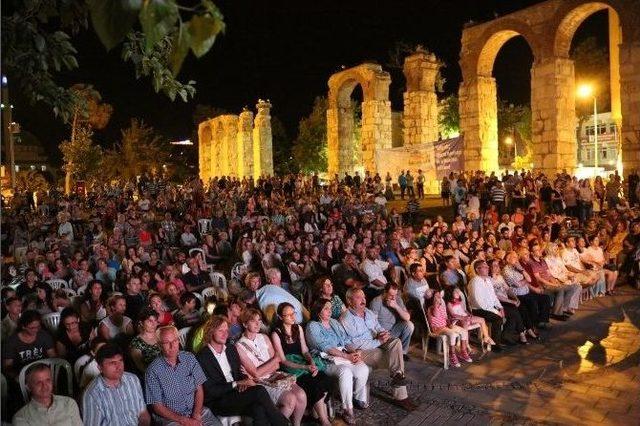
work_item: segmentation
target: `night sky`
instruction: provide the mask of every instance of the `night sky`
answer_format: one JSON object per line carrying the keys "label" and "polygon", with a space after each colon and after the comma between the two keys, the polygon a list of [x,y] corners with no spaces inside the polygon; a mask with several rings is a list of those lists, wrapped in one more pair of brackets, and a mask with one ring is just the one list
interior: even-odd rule
{"label": "night sky", "polygon": [[[270,99],[273,105],[272,114],[282,120],[291,139],[296,136],[298,120],[310,113],[315,96],[326,95],[328,77],[343,65],[350,67],[366,61],[379,62],[393,76],[390,92],[393,110],[402,110],[402,70],[388,69],[389,53],[398,42],[424,45],[447,64],[444,73],[446,80],[445,95],[456,91],[461,79],[458,63],[462,25],[470,20],[477,22],[491,20],[494,14],[503,15],[539,2],[532,0],[400,0],[383,2],[352,0],[332,1],[217,0],[227,23],[227,33],[218,38],[210,52],[199,60],[190,54],[179,76],[182,81],[196,80],[197,95],[187,104],[178,99],[173,103],[163,95],[154,93],[149,79],[136,80],[131,65],[121,61],[119,46],[107,54],[92,30],[82,32],[73,41],[78,50],[79,69],[61,76],[59,81],[66,86],[79,82],[93,85],[115,109],[109,127],[95,134],[95,139],[105,148],[120,140],[120,129],[127,126],[131,117],[140,117],[168,139],[183,139],[193,132],[192,113],[196,104],[207,104],[238,113],[245,104],[253,109],[258,98]],[[528,103],[530,95],[530,69],[533,58],[525,40],[518,36],[505,44],[496,61],[493,73],[497,79],[499,97],[514,103]],[[41,140],[52,160],[60,161],[58,143],[68,136],[68,129],[44,106],[26,104],[15,90],[11,92],[15,120]],[[606,14],[599,13],[588,19],[576,35],[576,39],[595,34],[606,43]]]}

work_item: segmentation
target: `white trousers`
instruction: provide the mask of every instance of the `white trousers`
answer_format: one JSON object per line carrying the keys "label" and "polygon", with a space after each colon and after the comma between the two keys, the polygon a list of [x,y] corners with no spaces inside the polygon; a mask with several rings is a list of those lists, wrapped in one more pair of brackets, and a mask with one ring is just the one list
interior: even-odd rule
{"label": "white trousers", "polygon": [[367,392],[366,387],[369,374],[369,367],[361,361],[355,364],[328,364],[325,373],[330,376],[338,379],[342,406],[349,410],[353,408],[353,399],[366,403],[367,401]]}

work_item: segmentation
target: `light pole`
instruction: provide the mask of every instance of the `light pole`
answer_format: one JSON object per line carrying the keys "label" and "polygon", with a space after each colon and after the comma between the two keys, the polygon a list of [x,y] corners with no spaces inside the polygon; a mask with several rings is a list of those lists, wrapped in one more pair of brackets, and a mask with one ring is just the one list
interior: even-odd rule
{"label": "light pole", "polygon": [[598,162],[598,130],[597,107],[597,98],[595,94],[595,90],[591,84],[583,84],[578,87],[578,96],[582,98],[586,98],[593,97],[593,109],[594,131],[594,174],[597,174]]}
{"label": "light pole", "polygon": [[509,146],[513,145],[513,152],[514,158],[513,160],[515,165],[515,163],[517,155],[516,143],[514,138],[510,136],[506,136],[504,140],[505,145]]}

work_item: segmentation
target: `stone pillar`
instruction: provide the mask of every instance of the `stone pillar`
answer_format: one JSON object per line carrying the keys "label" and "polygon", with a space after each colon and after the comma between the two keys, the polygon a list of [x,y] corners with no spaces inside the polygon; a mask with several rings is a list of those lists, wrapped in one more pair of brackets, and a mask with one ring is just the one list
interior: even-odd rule
{"label": "stone pillar", "polygon": [[356,148],[354,138],[354,110],[350,101],[345,105],[340,105],[338,109],[338,135],[340,143],[338,152],[340,168],[341,173],[350,172],[352,175],[356,166],[360,164],[356,159]]}
{"label": "stone pillar", "polygon": [[438,120],[437,97],[435,91],[435,81],[440,68],[435,55],[419,52],[405,58],[403,70],[407,84],[407,90],[404,94],[404,145],[409,146],[438,140]]}
{"label": "stone pillar", "polygon": [[626,177],[633,170],[640,170],[640,41],[626,42],[620,45],[620,71],[622,124],[621,135],[623,172]]}
{"label": "stone pillar", "polygon": [[241,180],[244,177],[253,178],[253,143],[252,139],[253,123],[254,117],[252,112],[245,108],[240,114],[239,117],[237,131],[237,140],[238,176]]}
{"label": "stone pillar", "polygon": [[463,153],[465,170],[483,170],[489,172],[498,170],[498,142],[497,119],[497,96],[495,78],[483,76],[477,76],[469,81],[463,81],[459,90],[459,105],[461,134],[463,135],[464,147]]}
{"label": "stone pillar", "polygon": [[198,127],[198,164],[199,176],[202,181],[206,184],[209,178],[208,173],[208,165],[205,160],[205,144],[207,144],[207,141],[205,141],[205,127],[209,127],[205,122],[201,122]]}
{"label": "stone pillar", "polygon": [[392,139],[391,106],[391,102],[387,100],[365,100],[362,104],[361,148],[362,150],[362,161],[365,171],[369,171],[373,174],[377,169],[375,158],[375,152],[377,149],[390,148]]}
{"label": "stone pillar", "polygon": [[212,140],[211,161],[211,165],[212,175],[219,177],[225,175],[225,170],[223,164],[223,159],[226,157],[226,153],[223,148],[223,128],[218,117],[210,121],[212,130]]}
{"label": "stone pillar", "polygon": [[257,178],[263,175],[273,175],[273,157],[272,138],[270,110],[272,106],[270,102],[260,99],[256,105],[257,111],[254,121],[253,139],[254,177]]}
{"label": "stone pillar", "polygon": [[341,170],[340,165],[340,150],[339,121],[339,108],[328,108],[326,113],[327,119],[327,151],[328,173],[331,178],[336,174],[340,174]]}
{"label": "stone pillar", "polygon": [[548,175],[552,175],[565,168],[570,173],[575,169],[577,152],[576,133],[575,100],[575,82],[573,61],[565,58],[552,57],[540,60],[534,63],[531,72],[531,92],[533,160],[533,167],[537,170],[541,170]]}
{"label": "stone pillar", "polygon": [[621,105],[620,82],[620,45],[622,42],[622,31],[620,26],[619,17],[614,9],[609,8],[608,12],[609,34],[609,48],[610,70],[610,84],[611,112],[612,118],[615,122],[618,129],[620,129],[622,120]]}
{"label": "stone pillar", "polygon": [[228,114],[218,117],[220,118],[223,130],[223,147],[226,147],[228,161],[226,174],[233,177],[238,177],[238,158],[237,141],[238,119],[237,115]]}

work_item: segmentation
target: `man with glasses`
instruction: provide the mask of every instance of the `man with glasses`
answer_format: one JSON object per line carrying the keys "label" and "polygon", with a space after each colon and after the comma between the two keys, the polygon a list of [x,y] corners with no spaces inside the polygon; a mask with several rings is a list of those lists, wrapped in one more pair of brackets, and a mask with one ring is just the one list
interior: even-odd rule
{"label": "man with glasses", "polygon": [[123,351],[120,347],[112,343],[107,343],[96,352],[96,360],[100,373],[87,387],[83,396],[83,419],[85,425],[98,426],[127,426],[134,425],[147,426],[151,424],[151,419],[145,405],[140,382],[136,375],[124,371]]}
{"label": "man with glasses", "polygon": [[145,385],[146,403],[152,406],[156,423],[165,426],[210,426],[221,425],[220,421],[215,417],[209,409],[203,406],[204,398],[203,384],[206,382],[207,378],[200,365],[192,353],[180,351],[178,329],[172,326],[158,328],[158,342],[161,348],[161,354],[148,366],[145,376]]}
{"label": "man with glasses", "polygon": [[469,283],[469,302],[473,315],[484,318],[491,329],[491,338],[497,343],[491,347],[493,351],[501,351],[502,331],[503,320],[505,317],[505,312],[495,292],[494,288],[493,281],[489,274],[489,267],[486,261],[482,260],[478,260],[473,265],[476,275]]}

